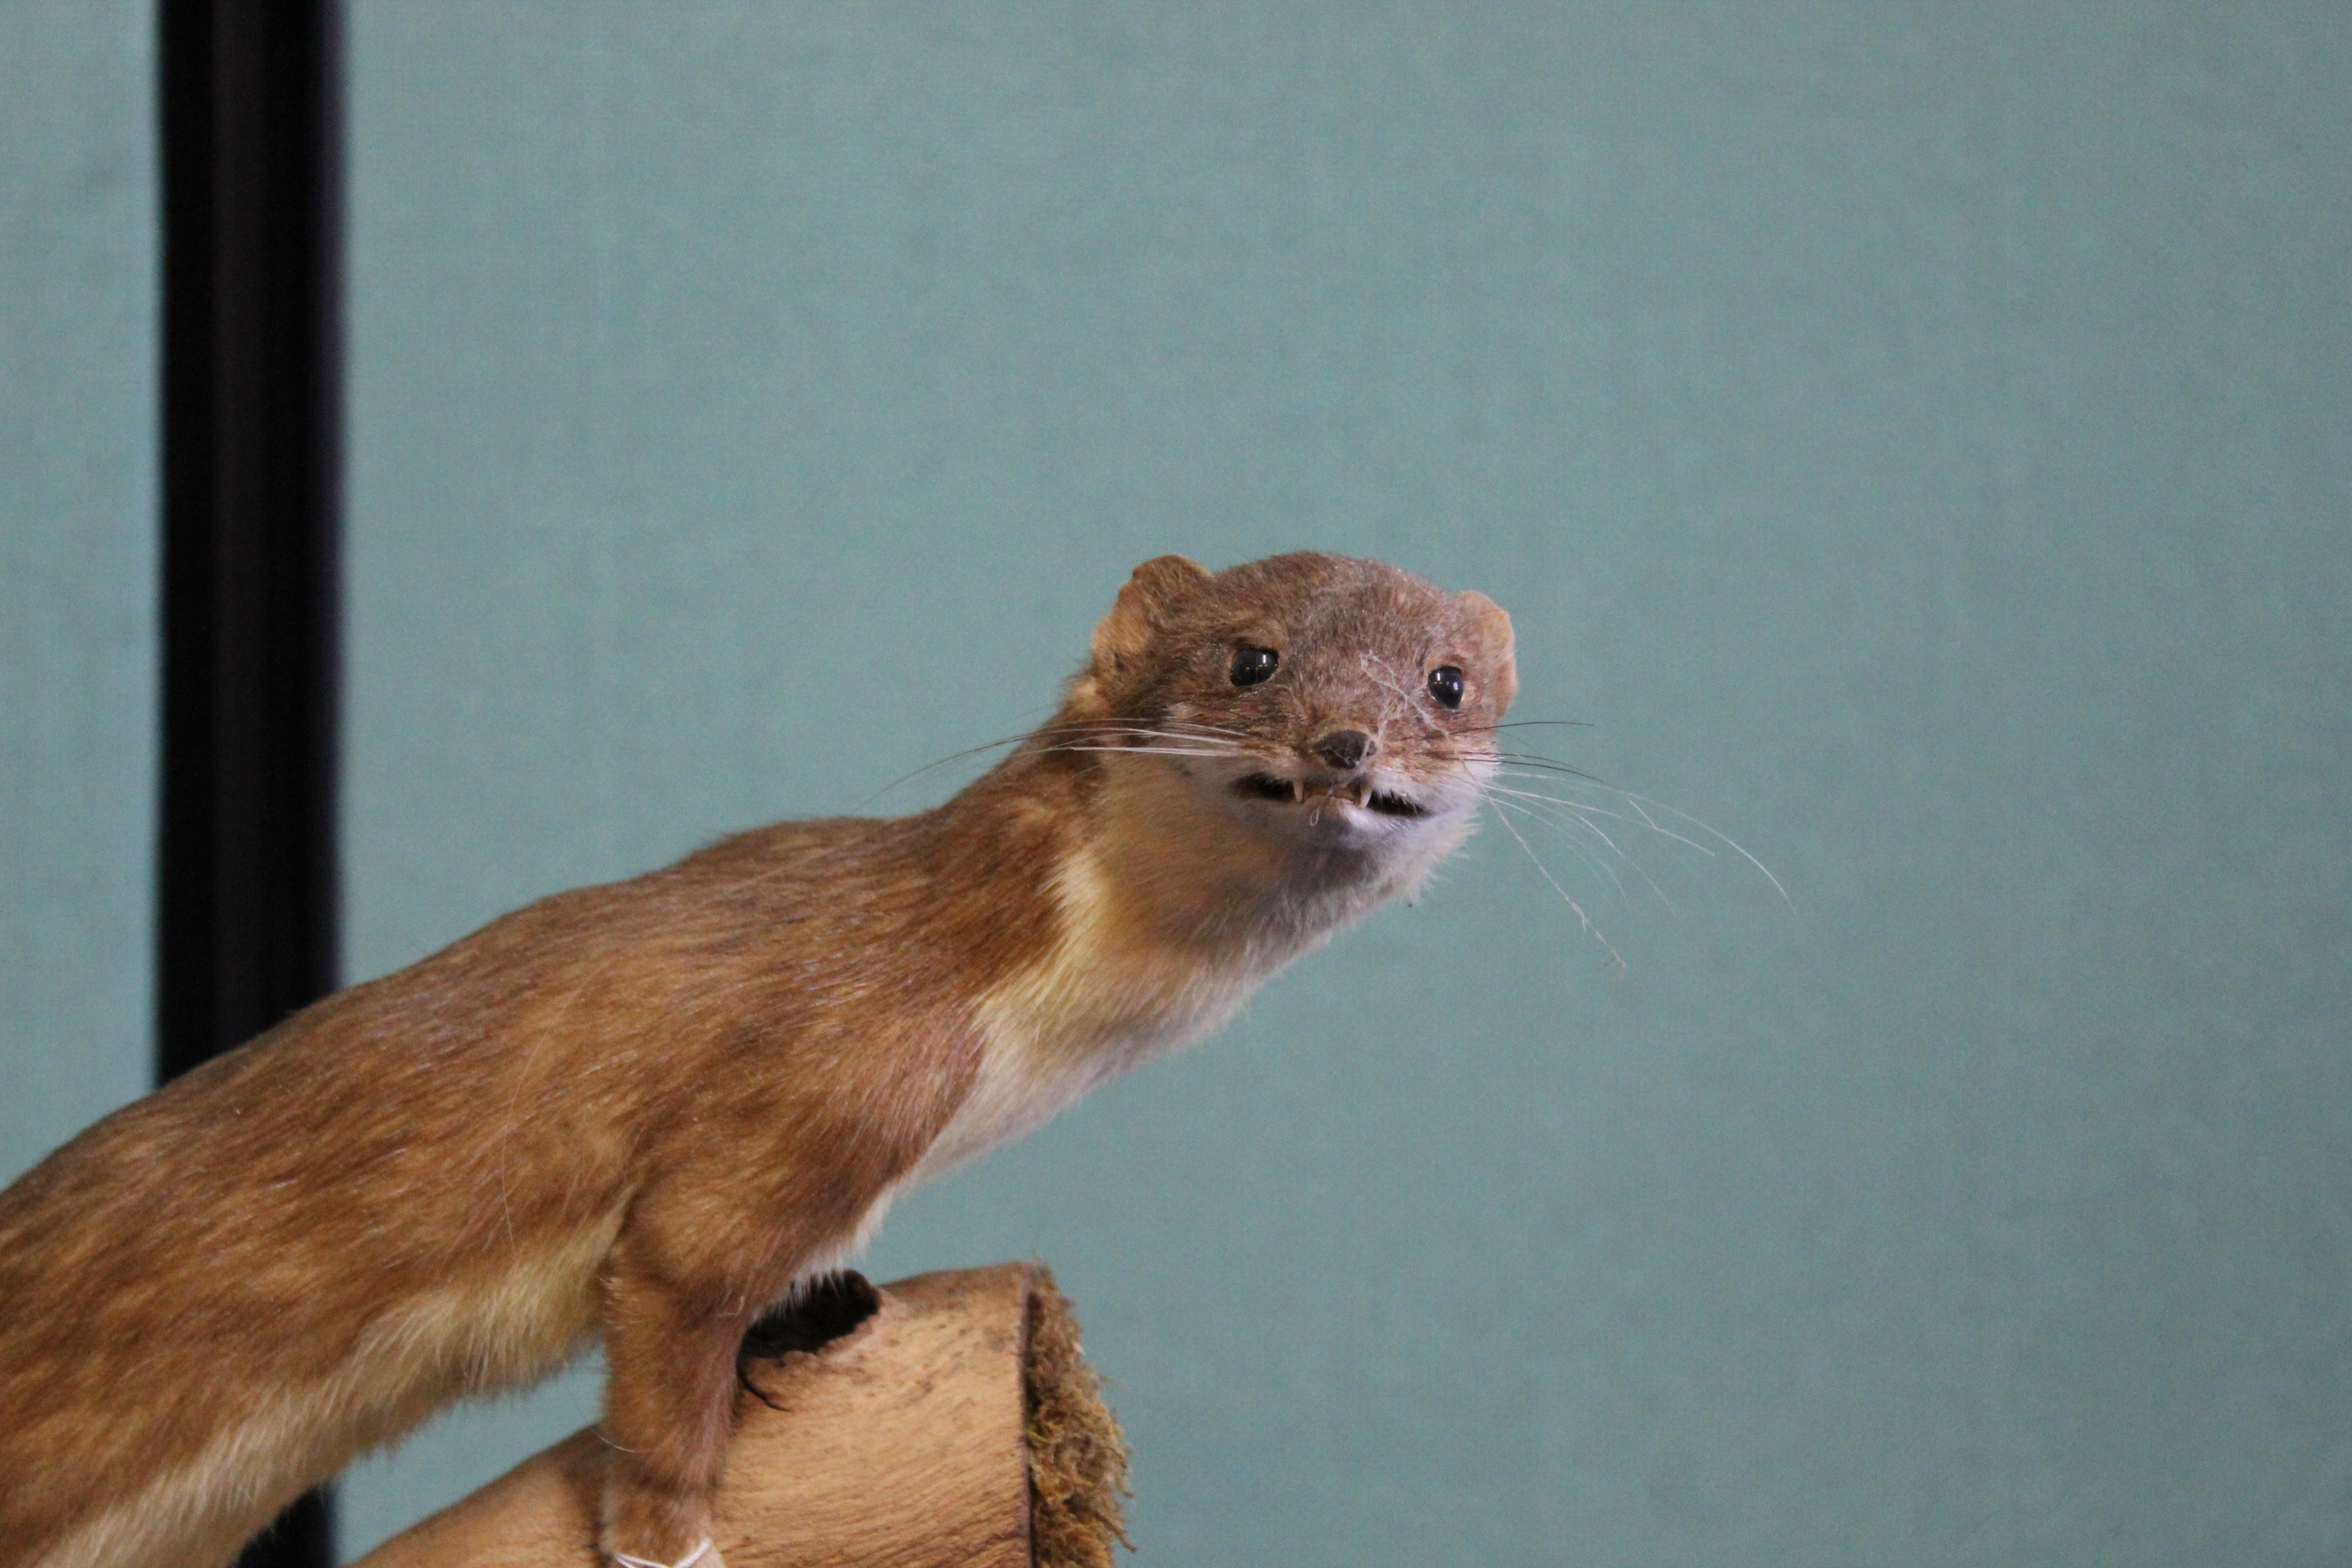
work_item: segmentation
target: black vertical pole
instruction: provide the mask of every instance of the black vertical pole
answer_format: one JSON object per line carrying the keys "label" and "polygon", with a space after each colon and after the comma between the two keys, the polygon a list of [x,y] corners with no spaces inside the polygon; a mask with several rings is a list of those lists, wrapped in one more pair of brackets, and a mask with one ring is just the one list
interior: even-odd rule
{"label": "black vertical pole", "polygon": [[[335,842],[339,663],[341,144],[340,11],[335,0],[157,0],[162,202],[163,725],[156,966],[158,1074],[165,1080],[233,1047],[333,988],[338,979],[338,885]],[[333,1561],[330,1503],[324,1491],[304,1498],[244,1554],[246,1568],[325,1568]]]}

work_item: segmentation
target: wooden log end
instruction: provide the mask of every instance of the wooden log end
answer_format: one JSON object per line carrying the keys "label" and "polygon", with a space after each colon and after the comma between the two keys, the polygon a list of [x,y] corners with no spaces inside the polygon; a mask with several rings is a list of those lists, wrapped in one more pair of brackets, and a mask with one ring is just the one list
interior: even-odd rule
{"label": "wooden log end", "polygon": [[[1127,1490],[1128,1458],[1121,1434],[1081,1352],[1076,1320],[1043,1265],[1017,1264],[919,1276],[877,1289],[855,1274],[823,1282],[747,1333],[735,1431],[718,1506],[719,1547],[732,1568],[1108,1568],[1114,1542],[1125,1544],[1118,1498]],[[594,1524],[604,1459],[602,1439],[589,1427],[383,1544],[359,1561],[364,1568],[598,1568]]]}
{"label": "wooden log end", "polygon": [[1110,1568],[1113,1542],[1133,1549],[1124,1531],[1119,1498],[1129,1494],[1129,1456],[1122,1432],[1102,1396],[1099,1377],[1083,1356],[1076,1320],[1045,1265],[1033,1264],[1029,1281],[1023,1366],[1030,1492],[1031,1550],[1034,1568]]}

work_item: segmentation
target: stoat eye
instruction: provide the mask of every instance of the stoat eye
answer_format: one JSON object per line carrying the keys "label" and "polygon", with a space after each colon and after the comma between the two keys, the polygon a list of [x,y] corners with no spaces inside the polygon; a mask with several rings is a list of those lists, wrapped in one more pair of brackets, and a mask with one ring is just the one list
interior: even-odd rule
{"label": "stoat eye", "polygon": [[1279,665],[1279,655],[1276,650],[1254,645],[1241,645],[1235,651],[1229,670],[1230,680],[1235,687],[1246,687],[1260,683],[1273,677]]}
{"label": "stoat eye", "polygon": [[1432,669],[1427,679],[1428,689],[1436,701],[1448,710],[1459,709],[1465,691],[1464,673],[1458,667],[1447,665]]}

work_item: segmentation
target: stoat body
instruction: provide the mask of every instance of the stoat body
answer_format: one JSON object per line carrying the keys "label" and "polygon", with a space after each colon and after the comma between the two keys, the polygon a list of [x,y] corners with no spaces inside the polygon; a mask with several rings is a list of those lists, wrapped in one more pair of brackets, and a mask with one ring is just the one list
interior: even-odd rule
{"label": "stoat body", "polygon": [[1211,574],[1176,556],[1146,563],[1120,593],[1055,720],[948,804],[908,818],[791,822],[731,837],[649,876],[545,898],[399,973],[343,991],[80,1134],[0,1195],[0,1564],[44,1568],[211,1568],[302,1490],[459,1397],[530,1384],[602,1338],[610,1371],[600,1429],[611,1446],[600,1543],[607,1553],[677,1563],[709,1539],[742,1330],[796,1285],[852,1253],[897,1193],[1032,1128],[1103,1080],[1217,1026],[1267,976],[1374,906],[1417,885],[1465,837],[1514,680],[1509,621],[1493,604],[1367,561],[1297,554]]}

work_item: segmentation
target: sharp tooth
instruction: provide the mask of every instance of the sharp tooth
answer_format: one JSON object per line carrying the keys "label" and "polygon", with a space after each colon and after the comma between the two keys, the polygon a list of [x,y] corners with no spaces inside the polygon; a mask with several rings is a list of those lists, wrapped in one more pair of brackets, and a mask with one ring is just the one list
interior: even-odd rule
{"label": "sharp tooth", "polygon": [[1289,781],[1294,798],[1294,804],[1304,804],[1305,798],[1305,788],[1302,781],[1294,777]]}

